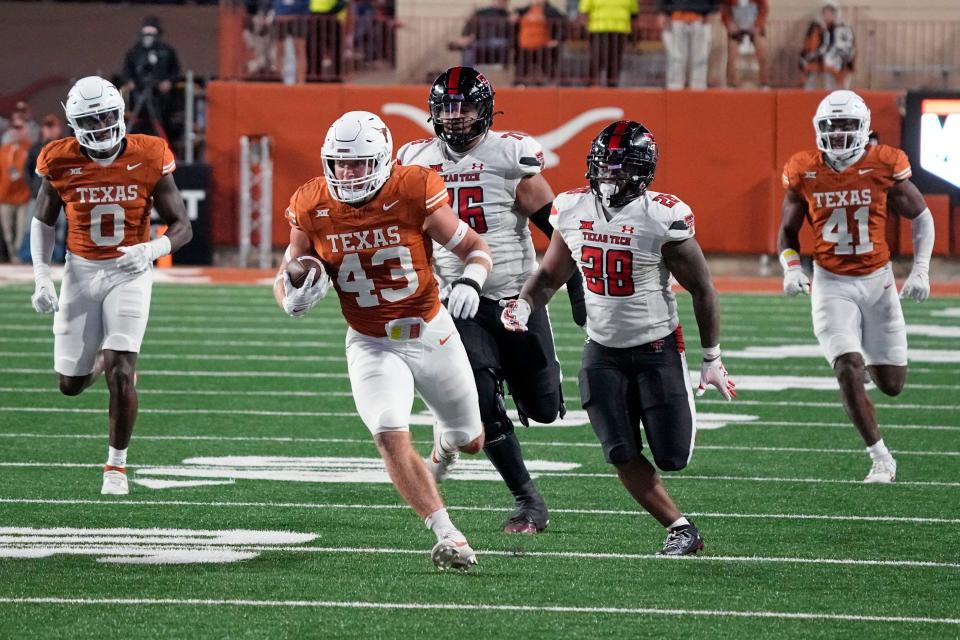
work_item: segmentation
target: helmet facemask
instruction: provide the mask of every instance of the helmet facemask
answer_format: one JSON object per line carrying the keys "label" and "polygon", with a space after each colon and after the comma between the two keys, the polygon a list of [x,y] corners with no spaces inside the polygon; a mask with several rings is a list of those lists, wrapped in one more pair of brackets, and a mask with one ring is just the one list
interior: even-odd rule
{"label": "helmet facemask", "polygon": [[817,117],[814,123],[816,128],[818,149],[824,153],[831,160],[838,163],[846,161],[858,155],[867,145],[869,137],[869,125],[863,118],[852,116]]}
{"label": "helmet facemask", "polygon": [[622,152],[609,150],[605,153],[591,153],[587,160],[588,168],[586,176],[590,183],[592,192],[606,208],[620,208],[643,195],[653,179],[656,167],[655,163],[645,162],[633,162],[624,158]]}
{"label": "helmet facemask", "polygon": [[375,156],[349,156],[337,157],[323,153],[324,171],[330,191],[334,198],[344,203],[353,204],[364,201],[377,192],[389,176],[391,165],[388,153],[385,159],[382,154]]}
{"label": "helmet facemask", "polygon": [[125,106],[122,96],[113,84],[95,75],[79,80],[70,91],[63,106],[67,120],[79,144],[90,151],[105,152],[117,147],[123,139],[126,133],[124,118]]}
{"label": "helmet facemask", "polygon": [[465,101],[460,98],[440,101],[431,101],[431,118],[437,136],[455,151],[463,151],[475,140],[483,135],[489,128],[492,119],[491,106],[483,102],[480,103]]}

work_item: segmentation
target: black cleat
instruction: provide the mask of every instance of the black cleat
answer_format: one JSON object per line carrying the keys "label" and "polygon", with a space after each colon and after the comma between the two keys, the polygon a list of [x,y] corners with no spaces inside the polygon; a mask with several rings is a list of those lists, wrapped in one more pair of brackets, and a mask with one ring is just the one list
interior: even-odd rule
{"label": "black cleat", "polygon": [[674,529],[670,530],[663,546],[657,555],[676,556],[693,555],[704,548],[704,541],[697,528],[692,523],[687,525],[683,525]]}
{"label": "black cleat", "polygon": [[534,498],[525,498],[517,500],[517,508],[504,525],[503,532],[513,534],[535,534],[544,531],[549,524],[549,514],[545,503],[539,495]]}

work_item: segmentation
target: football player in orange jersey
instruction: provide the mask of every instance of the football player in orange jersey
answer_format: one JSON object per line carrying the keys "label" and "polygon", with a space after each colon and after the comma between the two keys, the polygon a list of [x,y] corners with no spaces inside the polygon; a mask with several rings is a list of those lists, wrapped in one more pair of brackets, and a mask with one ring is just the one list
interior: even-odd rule
{"label": "football player in orange jersey", "polygon": [[[302,185],[292,197],[286,215],[291,225],[290,243],[274,288],[277,303],[291,316],[301,316],[324,296],[332,282],[348,325],[346,341],[348,370],[357,411],[373,437],[395,488],[438,537],[431,558],[438,568],[466,569],[477,560],[464,535],[452,524],[434,481],[445,478],[460,452],[479,453],[484,441],[476,389],[468,356],[449,312],[440,303],[438,285],[431,266],[434,239],[466,263],[460,278],[454,280],[448,303],[451,308],[478,309],[480,292],[493,264],[487,244],[450,209],[444,181],[428,167],[394,165],[391,134],[378,115],[357,111],[344,114],[329,129],[321,152],[324,174]],[[410,443],[409,422],[415,389],[435,416],[433,451],[426,465]],[[299,289],[293,286],[285,266],[289,260],[308,254],[319,255],[323,269],[312,268]]]}
{"label": "football player in orange jersey", "polygon": [[890,263],[890,251],[885,239],[888,206],[912,223],[914,266],[899,294],[922,303],[929,295],[929,266],[934,240],[934,221],[919,190],[910,182],[911,168],[904,152],[886,145],[868,146],[871,113],[862,98],[848,90],[833,91],[820,103],[813,121],[819,151],[798,152],[787,162],[783,176],[785,191],[778,241],[786,294],[811,293],[811,283],[800,267],[799,232],[805,219],[809,220],[815,236],[812,312],[815,333],[839,383],[844,408],[865,442],[873,464],[864,482],[889,483],[896,479],[896,462],[882,440],[873,406],[865,390],[865,369],[880,392],[893,397],[903,390],[907,372],[907,347],[905,323]]}
{"label": "football player in orange jersey", "polygon": [[[102,494],[127,495],[126,456],[138,408],[135,375],[137,357],[147,323],[152,285],[152,261],[180,248],[193,237],[183,200],[172,176],[176,164],[166,141],[151,135],[125,135],[124,102],[117,88],[102,77],[91,76],[80,79],[69,91],[64,108],[75,137],[51,142],[42,149],[35,170],[42,179],[31,230],[31,248],[35,279],[34,308],[39,313],[55,312],[53,324],[55,365],[62,394],[76,396],[93,383],[102,370],[109,390],[109,451],[103,475]],[[66,263],[59,298],[50,274],[50,261],[54,243],[54,224],[64,208],[68,223]],[[155,240],[150,240],[151,205],[168,227],[167,234]]]}

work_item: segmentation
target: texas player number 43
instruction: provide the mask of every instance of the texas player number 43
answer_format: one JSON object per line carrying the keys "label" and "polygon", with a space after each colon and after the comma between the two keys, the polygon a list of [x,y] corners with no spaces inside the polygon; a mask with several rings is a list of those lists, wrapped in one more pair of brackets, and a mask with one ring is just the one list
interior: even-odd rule
{"label": "texas player number 43", "polygon": [[835,208],[826,222],[822,230],[823,239],[834,244],[834,251],[836,255],[859,255],[873,252],[874,245],[870,239],[868,226],[869,210],[868,206],[862,206],[853,211],[853,219],[857,228],[857,242],[854,244],[854,237],[850,230],[851,225],[845,207]]}
{"label": "texas player number 43", "polygon": [[361,263],[359,255],[355,253],[346,255],[342,261],[338,271],[337,282],[339,289],[344,292],[356,293],[358,306],[366,308],[380,305],[380,296],[388,303],[397,302],[414,294],[419,286],[419,281],[409,249],[402,245],[380,249],[371,256],[371,266],[383,265],[392,260],[397,261],[397,268],[390,269],[390,278],[395,281],[406,280],[406,285],[402,287],[376,289],[374,281],[369,278]]}

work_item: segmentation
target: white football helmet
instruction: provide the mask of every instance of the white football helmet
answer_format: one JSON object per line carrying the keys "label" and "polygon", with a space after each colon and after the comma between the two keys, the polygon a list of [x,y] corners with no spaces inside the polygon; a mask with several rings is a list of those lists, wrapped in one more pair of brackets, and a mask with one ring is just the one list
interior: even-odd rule
{"label": "white football helmet", "polygon": [[813,120],[817,141],[818,149],[835,162],[842,162],[859,155],[868,144],[870,129],[870,111],[863,99],[854,92],[847,90],[838,90],[832,92],[820,102]]}
{"label": "white football helmet", "polygon": [[[352,111],[345,114],[335,121],[328,131],[321,151],[324,173],[331,196],[340,202],[357,203],[368,199],[379,190],[389,177],[392,169],[392,137],[385,123],[375,114],[364,111]],[[345,176],[338,178],[335,164],[337,160],[357,162]]]}
{"label": "white football helmet", "polygon": [[120,143],[125,136],[126,130],[124,119],[125,107],[122,95],[114,85],[105,79],[98,76],[87,76],[77,81],[70,90],[63,106],[68,123],[74,131],[74,135],[81,146],[93,151],[108,151]]}

